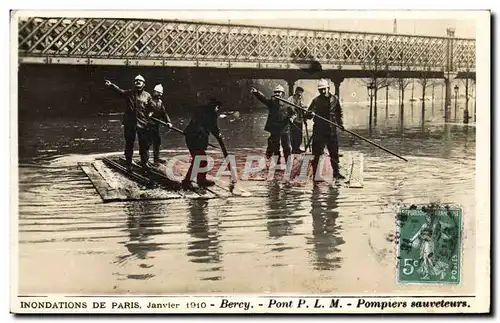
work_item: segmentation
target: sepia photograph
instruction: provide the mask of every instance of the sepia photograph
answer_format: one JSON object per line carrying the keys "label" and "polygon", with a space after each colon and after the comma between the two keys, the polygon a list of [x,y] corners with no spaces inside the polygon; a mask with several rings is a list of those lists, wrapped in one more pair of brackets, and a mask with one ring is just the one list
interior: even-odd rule
{"label": "sepia photograph", "polygon": [[14,11],[10,12],[11,119],[12,171],[15,180],[11,185],[11,313],[484,313],[490,310],[490,162],[490,11],[165,11]]}

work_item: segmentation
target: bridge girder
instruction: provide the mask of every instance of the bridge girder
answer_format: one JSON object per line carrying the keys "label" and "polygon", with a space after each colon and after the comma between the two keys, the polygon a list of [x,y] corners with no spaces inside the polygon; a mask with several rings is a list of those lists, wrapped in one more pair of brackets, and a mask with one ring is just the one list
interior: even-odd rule
{"label": "bridge girder", "polygon": [[101,18],[19,17],[18,30],[18,54],[20,64],[42,64],[148,66],[248,69],[291,70],[301,70],[321,67],[321,71],[385,71],[428,72],[436,73],[448,70],[459,72],[475,72],[475,40],[447,37],[436,37],[332,31],[202,23],[177,21]]}

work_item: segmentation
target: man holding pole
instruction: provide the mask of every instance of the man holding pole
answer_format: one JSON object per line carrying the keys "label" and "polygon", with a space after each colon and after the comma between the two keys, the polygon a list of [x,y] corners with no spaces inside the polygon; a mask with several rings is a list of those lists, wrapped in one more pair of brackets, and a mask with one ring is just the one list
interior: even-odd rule
{"label": "man holding pole", "polygon": [[[314,154],[313,167],[314,173],[316,173],[320,156],[321,156],[326,145],[329,151],[330,159],[334,173],[334,177],[338,179],[344,178],[339,172],[339,158],[338,149],[337,128],[382,150],[408,163],[407,159],[375,142],[370,140],[344,128],[342,117],[342,110],[337,96],[332,95],[329,91],[329,82],[323,79],[318,82],[318,89],[320,95],[314,98],[306,112],[306,118],[310,119],[314,118],[313,134],[311,137],[313,140],[313,156]],[[277,100],[301,110],[305,110],[304,108],[281,98],[277,98]]]}
{"label": "man holding pole", "polygon": [[149,118],[147,127],[149,132],[149,137],[148,152],[152,143],[153,149],[154,164],[165,163],[165,160],[161,159],[159,156],[161,142],[161,138],[159,128],[159,123],[150,118],[153,117],[160,120],[165,122],[167,127],[169,128],[173,127],[171,121],[166,111],[162,98],[163,92],[163,88],[161,84],[157,84],[154,88],[152,97],[152,101],[150,105],[148,110],[148,114]]}
{"label": "man holding pole", "polygon": [[[340,174],[339,168],[339,150],[337,132],[337,127],[332,124],[332,122],[338,125],[343,130],[343,112],[339,101],[336,96],[332,95],[329,91],[330,87],[328,80],[322,78],[318,83],[319,95],[312,100],[307,112],[307,118],[320,117],[314,119],[313,134],[312,151],[314,158],[312,163],[315,180],[320,157],[323,153],[325,146],[327,147],[330,157],[330,161],[333,172],[334,179],[344,179],[345,177]],[[326,120],[332,121],[327,122]]]}
{"label": "man holding pole", "polygon": [[[192,174],[195,163],[199,161],[199,167],[202,169],[206,168],[208,164],[206,153],[209,143],[209,137],[211,133],[217,140],[226,158],[228,154],[221,136],[217,121],[218,117],[218,110],[221,104],[218,100],[211,99],[209,103],[203,106],[196,108],[189,123],[183,132],[186,139],[186,143],[192,158],[191,164],[185,177],[181,184],[185,189],[193,188],[191,183],[194,179]],[[200,187],[207,187],[215,185],[216,183],[206,178],[206,172],[197,168],[196,181]]]}

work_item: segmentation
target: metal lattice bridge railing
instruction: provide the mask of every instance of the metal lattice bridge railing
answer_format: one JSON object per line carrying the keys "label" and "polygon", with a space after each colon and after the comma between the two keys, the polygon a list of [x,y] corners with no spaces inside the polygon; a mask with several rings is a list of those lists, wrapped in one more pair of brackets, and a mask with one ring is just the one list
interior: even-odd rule
{"label": "metal lattice bridge railing", "polygon": [[313,62],[321,64],[323,69],[372,69],[452,71],[475,71],[475,40],[447,37],[436,37],[315,30],[297,29],[160,20],[143,20],[106,18],[20,17],[18,25],[18,51],[20,63],[118,65],[167,66],[184,66],[246,68],[268,68],[295,69]]}

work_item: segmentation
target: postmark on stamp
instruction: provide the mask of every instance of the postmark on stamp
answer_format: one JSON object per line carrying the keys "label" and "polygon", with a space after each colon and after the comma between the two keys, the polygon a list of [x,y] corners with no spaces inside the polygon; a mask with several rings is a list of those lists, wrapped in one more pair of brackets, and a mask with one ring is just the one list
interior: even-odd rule
{"label": "postmark on stamp", "polygon": [[399,283],[446,284],[459,284],[461,275],[461,254],[462,210],[459,206],[451,205],[440,205],[436,202],[426,205],[416,205],[406,206],[399,209],[397,218],[399,232],[397,277]]}

